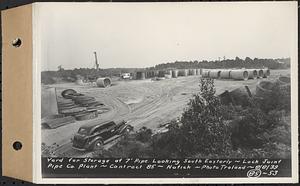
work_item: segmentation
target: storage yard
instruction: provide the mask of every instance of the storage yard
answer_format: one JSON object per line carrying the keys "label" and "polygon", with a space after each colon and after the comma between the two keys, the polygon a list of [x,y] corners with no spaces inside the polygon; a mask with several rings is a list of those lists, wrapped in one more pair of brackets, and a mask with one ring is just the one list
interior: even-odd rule
{"label": "storage yard", "polygon": [[[289,76],[290,70],[247,69],[169,69],[162,71],[139,71],[133,74],[133,80],[127,81],[121,81],[108,78],[99,78],[95,83],[85,83],[76,81],[75,83],[64,83],[42,86],[42,121],[43,125],[42,134],[42,141],[43,145],[50,149],[52,156],[87,156],[91,152],[83,152],[72,149],[71,144],[71,139],[81,126],[87,123],[98,123],[106,121],[119,120],[125,120],[137,130],[144,126],[151,129],[155,132],[159,132],[159,126],[179,117],[182,113],[188,101],[195,93],[199,92],[199,78],[203,77],[215,79],[216,94],[220,95],[226,91],[231,91],[241,87],[247,86],[250,92],[255,94],[258,82],[277,79],[281,76]],[[56,100],[43,99],[43,96],[51,95],[56,94]],[[51,112],[56,110],[60,113],[55,117],[51,116]],[[112,142],[104,145],[104,148],[110,148],[114,143]],[[75,92],[69,93],[65,91],[72,88]],[[57,103],[56,109],[54,105],[50,106],[51,101]],[[43,113],[43,105],[47,105],[47,109]]]}

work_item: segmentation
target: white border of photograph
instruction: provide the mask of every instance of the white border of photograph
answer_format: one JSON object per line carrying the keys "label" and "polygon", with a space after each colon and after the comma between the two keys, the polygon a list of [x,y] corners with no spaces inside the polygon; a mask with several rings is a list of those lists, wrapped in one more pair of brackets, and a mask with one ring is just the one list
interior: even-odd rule
{"label": "white border of photograph", "polygon": [[[183,183],[259,183],[293,183],[298,182],[298,102],[298,54],[297,47],[298,38],[297,1],[292,2],[217,2],[208,2],[220,5],[225,5],[239,4],[241,7],[251,3],[256,3],[262,6],[266,6],[273,3],[282,4],[291,6],[290,10],[293,11],[294,17],[290,21],[294,24],[293,35],[292,35],[294,42],[292,47],[293,49],[291,55],[291,80],[292,98],[291,102],[292,104],[291,115],[292,151],[292,177],[290,178],[285,177],[265,178],[50,178],[42,178],[41,169],[41,129],[40,125],[41,121],[40,114],[41,116],[41,74],[40,76],[41,66],[40,62],[41,58],[40,48],[42,47],[40,32],[40,19],[38,18],[39,12],[39,6],[47,6],[47,4],[54,4],[58,6],[64,5],[65,6],[71,6],[76,3],[33,3],[33,41],[34,45],[33,56],[33,63],[34,67],[33,72],[33,115],[33,135],[34,143],[33,154],[34,158],[33,165],[34,170],[33,177],[35,183],[60,184],[62,183],[75,184],[123,184],[160,183],[158,184]],[[144,5],[151,4],[152,6],[159,6],[162,4],[170,4],[171,6],[175,4],[187,4],[190,6],[194,6],[203,3],[199,2],[176,2],[170,3],[143,3]],[[125,4],[130,4],[130,7],[140,3],[122,3]],[[81,3],[87,5],[92,6],[97,3]],[[208,3],[207,1],[202,4]]]}

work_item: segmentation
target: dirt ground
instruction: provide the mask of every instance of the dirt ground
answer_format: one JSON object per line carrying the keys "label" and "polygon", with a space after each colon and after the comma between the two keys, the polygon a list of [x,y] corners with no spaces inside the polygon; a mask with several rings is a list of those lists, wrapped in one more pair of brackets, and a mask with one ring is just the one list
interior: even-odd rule
{"label": "dirt ground", "polygon": [[[180,117],[189,100],[195,93],[199,92],[199,76],[189,76],[155,81],[151,81],[150,79],[142,80],[116,81],[113,86],[106,88],[100,88],[89,85],[80,86],[73,83],[55,84],[50,87],[56,87],[58,96],[63,89],[71,88],[83,94],[95,97],[98,101],[102,102],[106,105],[108,112],[103,113],[96,119],[84,121],[76,121],[76,123],[70,124],[54,129],[42,129],[42,142],[49,146],[56,146],[54,154],[60,156],[73,156],[79,157],[86,156],[88,152],[82,152],[72,149],[70,140],[82,125],[92,122],[96,123],[114,120],[125,120],[137,130],[144,126],[151,128],[154,132],[158,130],[158,126],[168,122],[173,119]],[[257,79],[255,80],[240,81],[230,80],[215,80],[215,85],[217,94],[243,86],[248,85],[253,92],[257,83],[263,79]],[[267,79],[274,79],[281,75],[286,75],[291,72],[288,70],[271,70],[271,76]],[[113,144],[107,144],[104,148],[109,148]]]}

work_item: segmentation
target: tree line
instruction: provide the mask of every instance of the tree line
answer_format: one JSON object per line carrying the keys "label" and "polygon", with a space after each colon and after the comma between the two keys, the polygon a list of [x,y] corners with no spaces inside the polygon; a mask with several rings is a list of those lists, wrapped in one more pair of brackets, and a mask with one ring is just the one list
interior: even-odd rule
{"label": "tree line", "polygon": [[248,57],[247,56],[244,60],[237,57],[234,59],[230,59],[211,61],[204,60],[202,61],[178,61],[167,63],[159,64],[154,67],[154,69],[158,69],[175,68],[179,69],[190,68],[213,68],[211,69],[218,68],[259,68],[280,69],[285,69],[290,67],[290,58],[270,59],[262,59],[256,58],[252,59]]}
{"label": "tree line", "polygon": [[207,60],[199,61],[177,61],[169,63],[164,63],[156,65],[152,67],[144,68],[115,68],[101,69],[97,70],[93,68],[86,68],[64,69],[61,67],[56,71],[43,71],[41,74],[41,79],[43,84],[52,84],[56,82],[63,81],[67,81],[72,82],[79,78],[81,79],[94,80],[99,77],[119,77],[121,73],[132,73],[136,71],[153,70],[161,70],[173,68],[177,69],[198,68],[258,68],[281,69],[285,69],[290,67],[290,58],[272,59],[260,59],[256,58],[252,59],[247,56],[244,60],[237,57],[234,59],[228,59],[217,61],[205,61]]}

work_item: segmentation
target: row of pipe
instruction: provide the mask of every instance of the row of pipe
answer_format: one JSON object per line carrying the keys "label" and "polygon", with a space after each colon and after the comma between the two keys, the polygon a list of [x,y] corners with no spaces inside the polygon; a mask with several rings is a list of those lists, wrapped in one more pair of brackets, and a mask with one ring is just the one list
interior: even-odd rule
{"label": "row of pipe", "polygon": [[186,76],[201,75],[202,73],[202,69],[175,69],[171,70],[163,70],[145,71],[138,71],[134,73],[133,74],[133,79],[144,79],[148,78],[161,77],[169,79],[170,78],[176,78],[179,76]]}
{"label": "row of pipe", "polygon": [[143,71],[139,71],[134,73],[133,79],[143,79],[157,77],[162,77],[167,79],[172,78],[176,78],[179,76],[196,76],[200,75],[205,78],[222,79],[227,79],[244,80],[260,78],[266,78],[271,75],[270,74],[270,70],[268,69],[177,69],[173,70],[165,70]]}
{"label": "row of pipe", "polygon": [[202,77],[208,78],[219,79],[225,79],[244,80],[261,78],[266,78],[270,76],[270,70],[268,69],[205,69],[204,71],[203,69]]}

